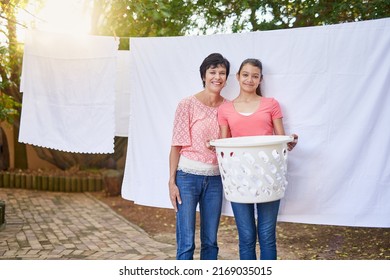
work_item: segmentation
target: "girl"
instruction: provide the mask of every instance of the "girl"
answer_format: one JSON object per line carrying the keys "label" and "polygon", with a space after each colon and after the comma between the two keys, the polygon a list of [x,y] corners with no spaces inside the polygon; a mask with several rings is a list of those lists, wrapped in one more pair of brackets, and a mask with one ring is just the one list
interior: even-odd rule
{"label": "girl", "polygon": [[[273,98],[267,98],[262,96],[261,90],[260,86],[263,78],[262,71],[262,63],[257,59],[246,59],[242,63],[236,76],[240,86],[240,94],[231,102],[227,102],[221,105],[218,111],[218,121],[220,126],[222,138],[231,137],[265,135],[285,135],[281,109],[278,101]],[[256,241],[258,235],[260,246],[260,259],[267,260],[277,259],[276,240],[276,224],[280,200],[270,202],[252,204],[231,202],[232,207],[239,235],[239,249],[240,259],[247,260],[256,260]],[[297,142],[298,136],[293,134],[294,138],[293,142],[288,143],[288,149],[292,150]],[[257,215],[257,224],[256,226],[255,207]]]}

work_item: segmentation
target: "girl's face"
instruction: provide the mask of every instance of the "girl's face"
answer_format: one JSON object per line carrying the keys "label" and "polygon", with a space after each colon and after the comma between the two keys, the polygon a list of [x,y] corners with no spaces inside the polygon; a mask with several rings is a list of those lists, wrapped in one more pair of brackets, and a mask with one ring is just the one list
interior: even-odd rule
{"label": "girl's face", "polygon": [[256,92],[256,88],[258,87],[261,82],[262,78],[262,74],[259,68],[250,64],[245,64],[242,68],[240,72],[236,76],[240,86],[240,89],[247,92]]}
{"label": "girl's face", "polygon": [[222,90],[226,83],[227,77],[226,72],[226,68],[223,66],[219,65],[216,67],[212,68],[208,68],[206,71],[204,80],[205,84],[205,88],[211,91],[215,92],[219,92]]}

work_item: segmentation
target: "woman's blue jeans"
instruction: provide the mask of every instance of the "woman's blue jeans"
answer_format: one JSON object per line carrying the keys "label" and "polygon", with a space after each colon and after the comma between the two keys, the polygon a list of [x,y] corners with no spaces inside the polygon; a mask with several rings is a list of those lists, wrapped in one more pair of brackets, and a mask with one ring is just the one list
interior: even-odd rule
{"label": "woman's blue jeans", "polygon": [[[276,239],[276,227],[278,211],[279,211],[280,200],[270,202],[253,204],[239,203],[232,202],[231,203],[238,231],[239,237],[239,252],[241,260],[256,260],[256,241],[258,236],[260,248],[260,260],[276,260],[277,256]],[[257,210],[257,224],[256,226],[255,205]]]}
{"label": "woman's blue jeans", "polygon": [[200,260],[216,260],[218,255],[217,235],[221,213],[223,192],[221,176],[207,176],[190,174],[182,171],[177,171],[176,176],[176,183],[179,188],[182,204],[178,204],[178,211],[176,215],[177,260],[192,260],[194,255],[195,245],[196,211],[199,203],[200,221],[200,238],[201,242],[200,255]]}

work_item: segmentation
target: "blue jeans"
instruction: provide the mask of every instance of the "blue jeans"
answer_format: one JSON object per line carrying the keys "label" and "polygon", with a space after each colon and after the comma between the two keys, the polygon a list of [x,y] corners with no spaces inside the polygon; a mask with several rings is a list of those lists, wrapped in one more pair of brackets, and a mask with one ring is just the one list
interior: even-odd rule
{"label": "blue jeans", "polygon": [[[253,204],[237,203],[231,203],[238,231],[239,239],[239,252],[241,260],[256,260],[256,243],[257,237],[259,238],[260,252],[260,260],[276,260],[277,256],[276,239],[276,227],[278,211],[279,211],[280,200],[270,202]],[[257,225],[256,227],[255,208],[255,204],[257,211]]]}
{"label": "blue jeans", "polygon": [[179,188],[182,204],[178,204],[178,211],[176,215],[176,229],[177,251],[176,259],[181,260],[192,260],[195,248],[196,209],[199,203],[200,219],[200,237],[201,243],[200,260],[216,260],[218,255],[217,235],[221,213],[223,192],[221,176],[206,176],[189,174],[182,171],[177,171],[176,176],[176,183]]}

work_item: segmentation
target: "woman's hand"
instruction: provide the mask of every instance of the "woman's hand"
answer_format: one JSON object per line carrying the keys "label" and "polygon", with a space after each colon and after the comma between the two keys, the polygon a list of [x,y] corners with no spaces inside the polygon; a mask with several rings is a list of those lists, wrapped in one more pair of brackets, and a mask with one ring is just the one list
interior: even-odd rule
{"label": "woman's hand", "polygon": [[215,152],[216,148],[215,150],[215,146],[213,146],[209,143],[214,140],[212,138],[211,140],[207,140],[205,145],[206,145],[207,148],[212,151]]}
{"label": "woman's hand", "polygon": [[182,203],[180,195],[180,192],[175,182],[171,182],[170,180],[169,185],[169,194],[171,202],[172,205],[176,213],[178,210],[177,203],[181,204]]}
{"label": "woman's hand", "polygon": [[291,136],[295,139],[291,142],[287,143],[288,150],[290,151],[295,147],[298,142],[298,135],[296,134],[292,134]]}
{"label": "woman's hand", "polygon": [[180,152],[182,148],[181,146],[171,146],[171,149],[169,157],[169,164],[170,174],[168,186],[169,186],[169,195],[171,202],[171,203],[174,208],[175,212],[179,211],[178,210],[177,203],[181,204],[182,203],[179,190],[176,184],[176,174],[179,160],[180,156]]}

